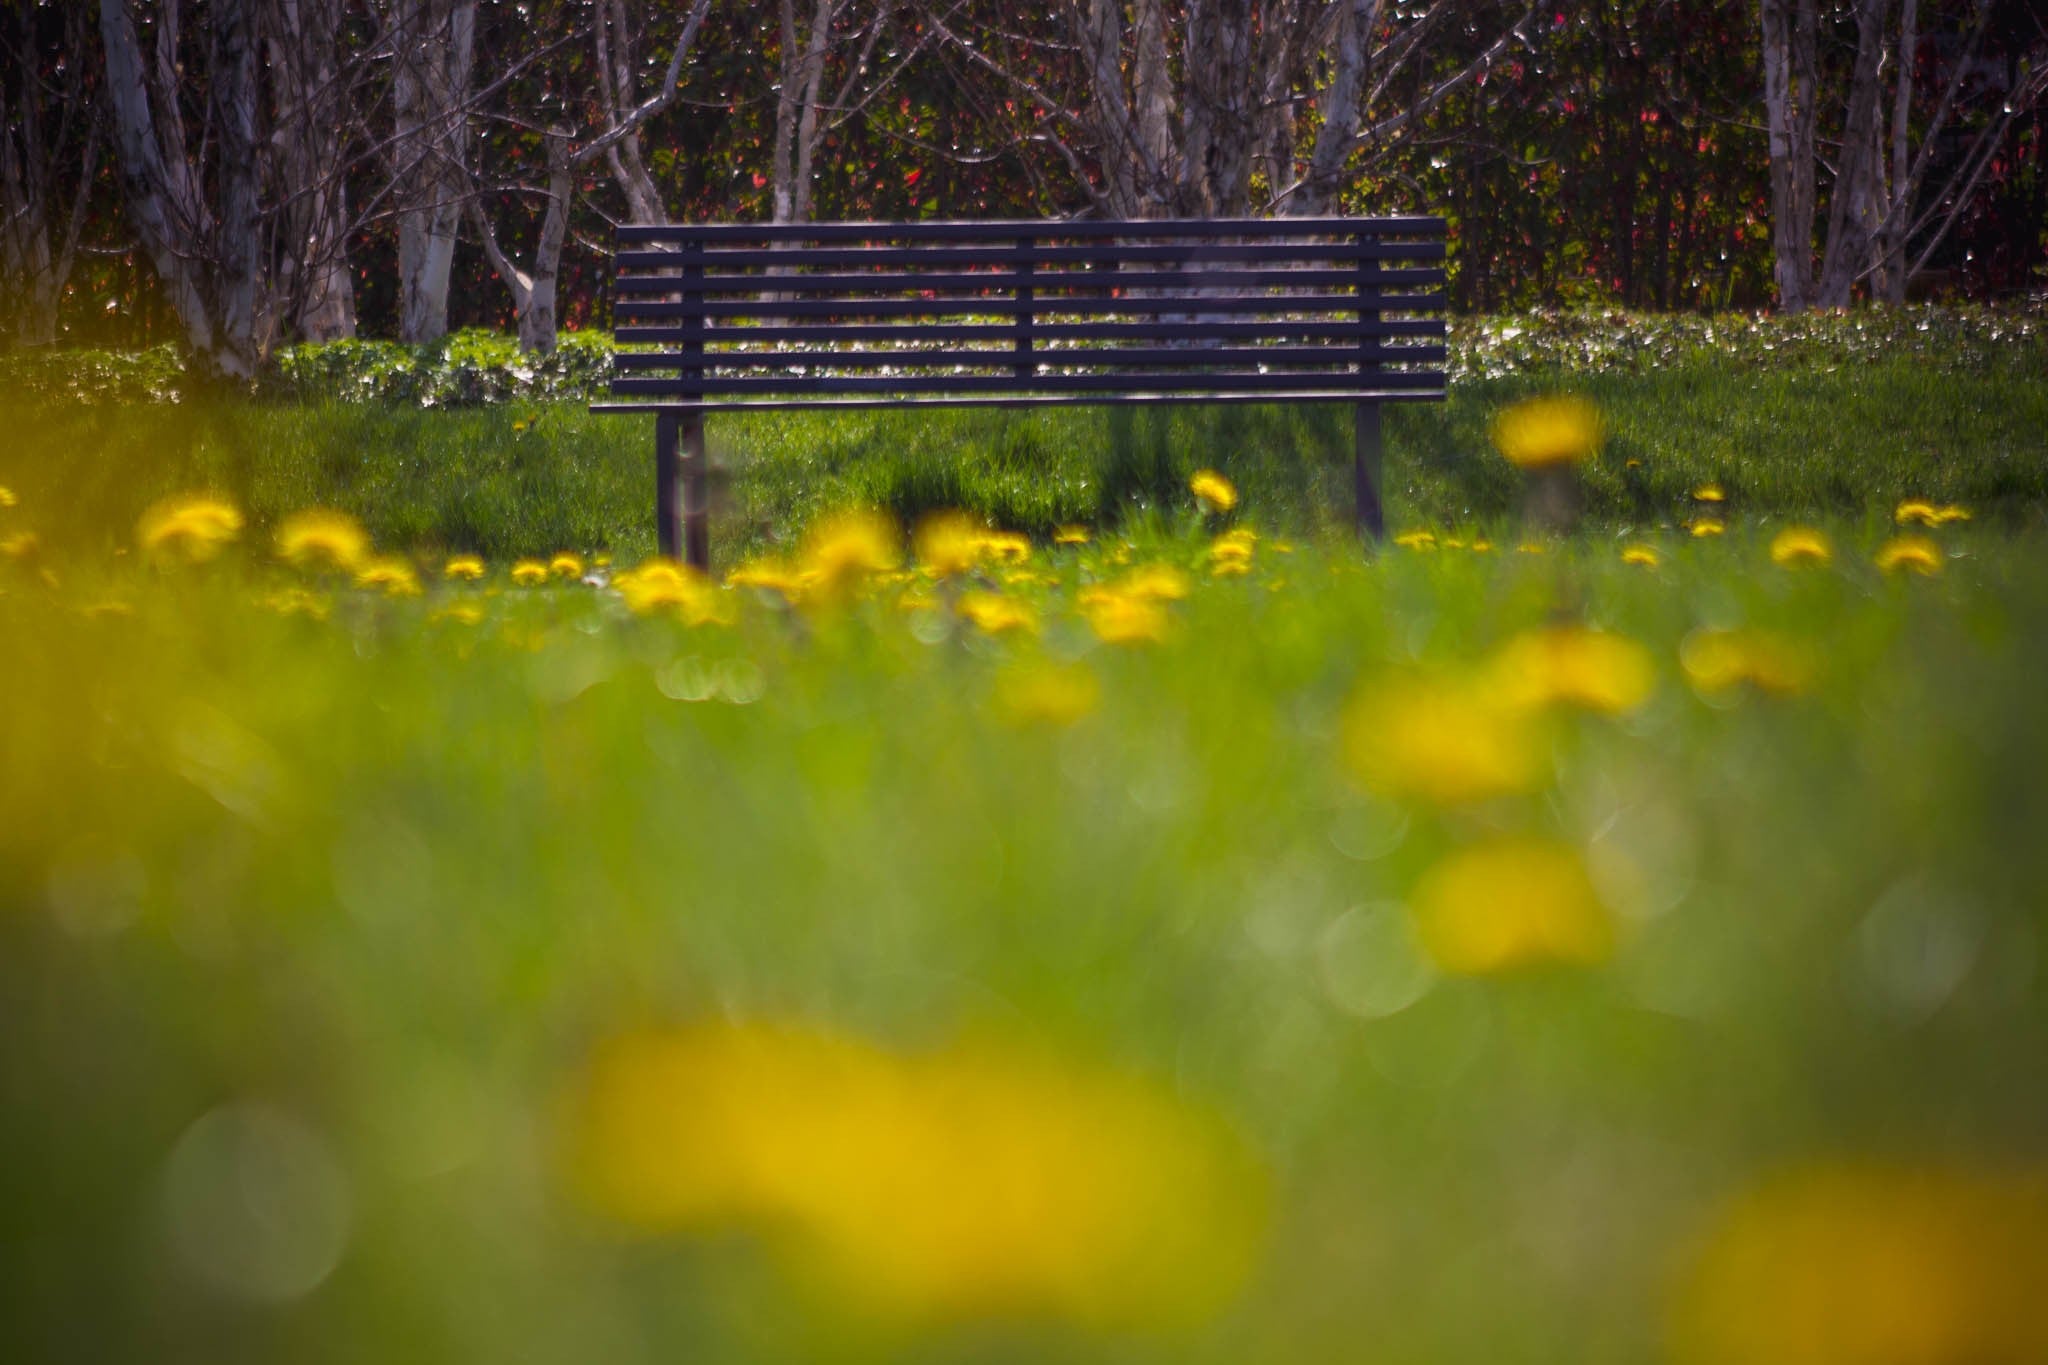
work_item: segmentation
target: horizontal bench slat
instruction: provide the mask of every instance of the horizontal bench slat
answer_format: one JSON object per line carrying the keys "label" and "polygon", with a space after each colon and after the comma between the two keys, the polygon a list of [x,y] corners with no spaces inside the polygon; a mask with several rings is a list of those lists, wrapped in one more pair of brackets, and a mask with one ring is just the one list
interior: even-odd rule
{"label": "horizontal bench slat", "polygon": [[[1076,406],[1077,400],[1069,396],[1020,394],[1015,395],[933,396],[910,399],[872,398],[814,398],[735,400],[716,399],[598,403],[591,405],[591,411],[636,414],[768,412],[822,410],[873,410],[906,408],[1002,408],[1017,409]],[[1091,395],[1082,400],[1088,406],[1146,406],[1194,404],[1243,406],[1273,404],[1442,401],[1446,391],[1440,387],[1432,390],[1337,390],[1296,393],[1279,396],[1254,393],[1132,393]]]}
{"label": "horizontal bench slat", "polygon": [[[1445,337],[1447,324],[1441,317],[1342,321],[1210,321],[1202,323],[1148,322],[1115,322],[1033,323],[1031,334],[1035,340],[1105,341],[1128,340],[1162,340],[1349,339],[1383,337]],[[705,322],[648,326],[620,325],[613,334],[620,344],[660,344],[693,342],[738,345],[765,345],[786,342],[891,342],[982,341],[1014,343],[1018,333],[1016,323],[970,323],[784,324],[773,328]]]}
{"label": "horizontal bench slat", "polygon": [[1357,378],[1361,389],[1442,389],[1446,380],[1441,372],[1375,371],[1350,377],[1339,373],[1281,374],[1193,372],[1171,373],[1127,372],[1110,375],[1043,375],[1006,379],[999,375],[893,376],[658,377],[624,376],[611,381],[614,395],[666,395],[687,399],[709,395],[828,394],[972,394],[976,393],[1089,394],[1140,389],[1150,392],[1254,392],[1291,395],[1311,391],[1346,392],[1342,379]]}
{"label": "horizontal bench slat", "polygon": [[938,241],[1013,240],[1021,236],[1092,238],[1205,238],[1230,237],[1446,235],[1446,222],[1438,216],[1395,216],[1360,218],[1195,219],[1046,221],[1040,220],[927,221],[896,223],[850,222],[770,224],[719,223],[711,224],[623,225],[614,231],[620,243],[786,241]]}
{"label": "horizontal bench slat", "polygon": [[686,282],[690,292],[711,295],[871,294],[940,291],[1012,292],[1029,287],[1052,303],[1063,293],[1142,289],[1202,291],[1185,297],[1204,297],[1206,292],[1265,288],[1350,289],[1365,285],[1442,283],[1444,271],[1436,267],[1355,267],[1343,269],[1296,269],[1181,271],[916,271],[750,275],[723,273],[682,280],[675,277],[622,275],[615,282],[620,295],[676,294]]}
{"label": "horizontal bench slat", "polygon": [[1048,265],[1090,265],[1231,262],[1238,263],[1385,260],[1445,260],[1446,242],[1436,240],[1410,243],[1366,242],[1188,242],[1176,243],[1102,242],[1090,245],[1057,245],[987,247],[938,244],[919,247],[708,248],[696,247],[620,250],[614,256],[619,272],[654,269],[713,268],[721,269],[814,267],[845,268],[942,267]]}
{"label": "horizontal bench slat", "polygon": [[1031,316],[1146,314],[1301,314],[1342,315],[1368,311],[1436,311],[1443,307],[1441,294],[1371,294],[1298,295],[1025,300],[1010,297],[950,297],[927,299],[684,300],[620,299],[614,313],[629,318],[950,317],[982,315]]}
{"label": "horizontal bench slat", "polygon": [[816,351],[664,352],[618,353],[613,359],[620,370],[688,369],[692,370],[882,368],[922,369],[972,367],[1014,371],[1019,364],[1060,368],[1136,366],[1188,367],[1209,366],[1271,366],[1275,372],[1314,366],[1325,369],[1359,364],[1443,363],[1447,355],[1443,345],[1366,346],[1339,346],[1206,348],[1035,348],[1029,352],[993,349]]}

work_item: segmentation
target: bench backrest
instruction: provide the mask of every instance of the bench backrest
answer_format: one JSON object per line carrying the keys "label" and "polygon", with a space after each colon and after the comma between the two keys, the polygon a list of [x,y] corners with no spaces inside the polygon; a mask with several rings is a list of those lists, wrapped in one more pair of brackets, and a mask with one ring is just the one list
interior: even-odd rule
{"label": "bench backrest", "polygon": [[621,350],[610,409],[707,411],[746,407],[774,408],[1429,399],[1444,396],[1444,221],[1434,217],[1318,219],[621,226],[613,309],[620,343],[655,343],[659,350]]}

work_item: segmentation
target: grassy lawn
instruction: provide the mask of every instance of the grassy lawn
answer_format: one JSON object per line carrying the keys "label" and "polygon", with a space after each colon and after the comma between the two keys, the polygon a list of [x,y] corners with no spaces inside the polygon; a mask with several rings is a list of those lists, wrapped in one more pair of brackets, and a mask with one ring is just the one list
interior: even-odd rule
{"label": "grassy lawn", "polygon": [[[2048,1346],[2047,900],[2048,642],[2048,388],[1991,352],[1947,369],[1916,357],[1596,365],[1570,383],[1607,414],[1578,532],[1523,541],[1518,474],[1488,448],[1493,414],[1562,374],[1476,375],[1390,421],[1392,521],[1434,535],[1366,557],[1342,536],[1348,453],[1334,413],[934,416],[715,421],[732,472],[716,557],[736,586],[628,567],[649,550],[646,424],[553,402],[462,410],[245,399],[137,406],[18,399],[0,512],[0,755],[0,1353],[11,1359],[802,1361],[1654,1361],[2035,1361]],[[377,583],[279,558],[273,535],[311,505],[347,507],[399,558]],[[204,530],[138,547],[135,517],[166,491],[219,492],[248,516]],[[910,513],[967,506],[1037,540],[830,517],[851,502]],[[601,588],[576,564],[522,584],[512,558],[609,550]],[[1237,482],[1235,512],[1198,510],[1185,479],[1209,465]],[[1893,524],[1909,494],[1973,514],[1933,528]],[[444,555],[484,554],[478,581],[443,577]]]}

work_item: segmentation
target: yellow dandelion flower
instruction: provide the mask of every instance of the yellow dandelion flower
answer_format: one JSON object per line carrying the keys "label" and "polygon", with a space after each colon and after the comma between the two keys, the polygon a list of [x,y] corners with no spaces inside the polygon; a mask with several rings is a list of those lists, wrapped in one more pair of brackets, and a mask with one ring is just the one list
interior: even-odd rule
{"label": "yellow dandelion flower", "polygon": [[287,562],[298,568],[345,572],[351,572],[363,561],[369,550],[369,536],[355,518],[343,512],[316,508],[291,514],[280,523],[275,538],[278,553]]}
{"label": "yellow dandelion flower", "polygon": [[1119,578],[1114,586],[1117,592],[1135,599],[1151,601],[1177,601],[1188,597],[1189,582],[1185,573],[1170,564],[1152,563],[1132,569]]}
{"label": "yellow dandelion flower", "polygon": [[575,1188],[592,1210],[647,1233],[757,1231],[787,1273],[876,1315],[913,1324],[1038,1315],[1101,1331],[1194,1324],[1220,1310],[1250,1276],[1264,1220],[1265,1172],[1222,1122],[1144,1079],[997,1042],[970,1041],[911,1056],[799,1025],[707,1025],[614,1037],[597,1052],[570,1092],[563,1150]]}
{"label": "yellow dandelion flower", "polygon": [[1690,535],[1694,538],[1709,538],[1723,535],[1726,528],[1724,523],[1716,519],[1700,518],[1688,524]]}
{"label": "yellow dandelion flower", "polygon": [[998,564],[1021,564],[1030,558],[1032,546],[1029,537],[1020,533],[997,531],[988,534],[985,544],[985,554]]}
{"label": "yellow dandelion flower", "polygon": [[896,523],[876,511],[857,509],[831,515],[816,522],[805,533],[800,559],[806,601],[828,603],[840,601],[863,587],[871,577],[893,571],[901,561],[900,539]]}
{"label": "yellow dandelion flower", "polygon": [[266,609],[284,616],[302,615],[319,622],[328,619],[331,608],[327,599],[301,586],[292,585],[268,594],[261,599],[261,603]]}
{"label": "yellow dandelion flower", "polygon": [[1726,500],[1725,490],[1720,484],[1711,482],[1696,487],[1691,494],[1695,502],[1718,504]]}
{"label": "yellow dandelion flower", "polygon": [[1215,470],[1205,469],[1194,474],[1189,481],[1190,489],[1204,512],[1227,513],[1235,507],[1238,501],[1238,493],[1233,484],[1224,476]]}
{"label": "yellow dandelion flower", "polygon": [[1105,643],[1125,645],[1162,642],[1169,634],[1171,619],[1166,609],[1157,598],[1125,591],[1096,589],[1082,595],[1079,608],[1097,637]]}
{"label": "yellow dandelion flower", "polygon": [[1703,629],[1690,633],[1680,645],[1680,663],[1690,682],[1699,691],[1710,696],[1746,684],[1767,692],[1789,695],[1808,690],[1816,670],[1809,650],[1795,640],[1766,631]]}
{"label": "yellow dandelion flower", "polygon": [[1768,1360],[1784,1365],[1915,1365],[2048,1361],[2048,1215],[2048,1173],[2039,1168],[1992,1170],[1858,1160],[1817,1164],[1778,1173],[1729,1201],[1710,1222],[1670,1304],[1668,1357],[1678,1365],[1725,1365]]}
{"label": "yellow dandelion flower", "polygon": [[1913,524],[1932,527],[1938,524],[1939,509],[1930,501],[1917,498],[1908,498],[1900,502],[1895,509],[1895,524],[1902,526]]}
{"label": "yellow dandelion flower", "polygon": [[612,584],[635,615],[675,612],[689,625],[730,624],[736,617],[732,600],[697,570],[659,556],[614,577]]}
{"label": "yellow dandelion flower", "polygon": [[160,561],[205,562],[214,559],[224,545],[238,537],[244,525],[242,514],[231,504],[209,495],[186,494],[160,501],[145,513],[138,524],[137,540],[144,552]]}
{"label": "yellow dandelion flower", "polygon": [[727,585],[733,587],[750,587],[774,592],[789,600],[794,600],[802,593],[803,583],[801,575],[785,563],[769,559],[757,559],[738,566],[729,572],[726,578]]}
{"label": "yellow dandelion flower", "polygon": [[1661,564],[1661,558],[1657,550],[1647,545],[1636,544],[1624,547],[1620,554],[1621,561],[1625,564],[1649,568],[1656,568]]}
{"label": "yellow dandelion flower", "polygon": [[1085,545],[1091,540],[1091,534],[1087,527],[1076,525],[1064,525],[1056,529],[1053,536],[1054,545],[1064,546]]}
{"label": "yellow dandelion flower", "polygon": [[1429,551],[1437,548],[1437,541],[1434,533],[1426,530],[1417,530],[1394,536],[1393,543],[1398,547],[1418,551]]}
{"label": "yellow dandelion flower", "polygon": [[0,509],[9,509],[18,505],[18,497],[12,489],[4,485],[0,485]]}
{"label": "yellow dandelion flower", "polygon": [[971,591],[961,595],[957,606],[960,615],[986,633],[999,634],[1010,631],[1036,633],[1038,626],[1037,616],[1030,606],[1014,598],[987,592]]}
{"label": "yellow dandelion flower", "polygon": [[1959,505],[1949,504],[1936,508],[1932,524],[1938,526],[1957,521],[1966,521],[1973,518],[1970,510]]}
{"label": "yellow dandelion flower", "polygon": [[1249,528],[1241,528],[1217,537],[1207,549],[1206,556],[1212,567],[1212,573],[1245,572],[1254,553],[1256,536]]}
{"label": "yellow dandelion flower", "polygon": [[578,555],[568,552],[560,552],[551,557],[548,563],[548,570],[552,576],[568,580],[580,579],[583,575],[585,567],[583,561]]}
{"label": "yellow dandelion flower", "polygon": [[1474,553],[1491,553],[1495,547],[1491,541],[1482,537],[1474,539],[1470,547]]}
{"label": "yellow dandelion flower", "polygon": [[466,554],[450,557],[446,562],[443,569],[444,577],[451,580],[477,581],[484,577],[486,570],[485,562],[478,556]]}
{"label": "yellow dandelion flower", "polygon": [[1521,792],[1536,786],[1542,775],[1542,752],[1537,731],[1523,710],[1507,705],[1492,689],[1449,681],[1401,678],[1377,683],[1360,692],[1345,709],[1341,730],[1342,754],[1350,771],[1366,786],[1385,795],[1443,806],[1453,806]]}
{"label": "yellow dandelion flower", "polygon": [[914,550],[917,561],[928,573],[941,578],[957,576],[971,571],[988,554],[990,533],[986,525],[964,512],[948,510],[929,514],[920,520],[913,537]]}
{"label": "yellow dandelion flower", "polygon": [[1875,557],[1876,566],[1886,573],[1908,572],[1925,576],[1939,574],[1943,567],[1943,558],[1939,545],[1924,536],[1912,535],[1900,535],[1886,542],[1878,551]]}
{"label": "yellow dandelion flower", "polygon": [[997,716],[1013,726],[1043,725],[1064,727],[1075,723],[1098,709],[1101,687],[1094,673],[1084,666],[1038,663],[1011,669],[997,678],[993,700]]}
{"label": "yellow dandelion flower", "polygon": [[1220,560],[1212,562],[1209,571],[1211,577],[1219,578],[1250,575],[1251,569],[1250,562],[1242,560]]}
{"label": "yellow dandelion flower", "polygon": [[446,621],[465,626],[475,626],[481,623],[485,616],[485,610],[481,602],[462,600],[447,603],[432,613],[431,620]]}
{"label": "yellow dandelion flower", "polygon": [[1595,965],[1613,952],[1615,929],[1578,851],[1566,845],[1530,837],[1503,837],[1455,851],[1423,875],[1408,904],[1422,946],[1441,971],[1462,975],[1490,975],[1544,967]]}
{"label": "yellow dandelion flower", "polygon": [[1775,564],[1786,567],[1825,566],[1831,562],[1833,555],[1832,546],[1827,536],[1817,529],[1803,526],[1791,526],[1783,529],[1774,537],[1770,547],[1770,557]]}
{"label": "yellow dandelion flower", "polygon": [[1558,626],[1525,632],[1511,640],[1496,654],[1487,671],[1488,682],[1509,705],[1524,707],[1567,705],[1614,715],[1636,709],[1648,699],[1655,686],[1655,666],[1648,651],[1631,639],[1578,626]]}
{"label": "yellow dandelion flower", "polygon": [[401,558],[384,557],[369,560],[359,565],[354,577],[357,587],[379,589],[389,596],[417,596],[422,592],[417,573],[412,564]]}
{"label": "yellow dandelion flower", "polygon": [[1598,450],[1603,434],[1599,411],[1588,401],[1569,395],[1526,400],[1499,413],[1493,422],[1492,435],[1497,449],[1509,462],[1524,470],[1558,468],[1579,462]]}
{"label": "yellow dandelion flower", "polygon": [[549,567],[546,562],[532,558],[523,558],[515,561],[510,571],[511,580],[518,586],[535,586],[546,582],[549,576]]}

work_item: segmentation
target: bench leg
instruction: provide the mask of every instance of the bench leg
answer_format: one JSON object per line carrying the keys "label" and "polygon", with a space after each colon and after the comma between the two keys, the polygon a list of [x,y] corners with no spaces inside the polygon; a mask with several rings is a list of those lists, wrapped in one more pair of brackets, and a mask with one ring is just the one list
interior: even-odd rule
{"label": "bench leg", "polygon": [[702,413],[692,412],[683,415],[681,429],[683,452],[682,471],[684,487],[684,541],[686,561],[691,567],[709,573],[709,523],[708,466]]}
{"label": "bench leg", "polygon": [[1375,541],[1382,539],[1385,533],[1384,511],[1381,496],[1382,474],[1382,433],[1380,407],[1376,402],[1360,402],[1355,405],[1354,434],[1354,474],[1357,526],[1360,533]]}
{"label": "bench leg", "polygon": [[682,509],[680,481],[678,475],[678,437],[681,419],[678,414],[658,413],[656,417],[655,508],[658,553],[665,558],[677,558],[681,548]]}

